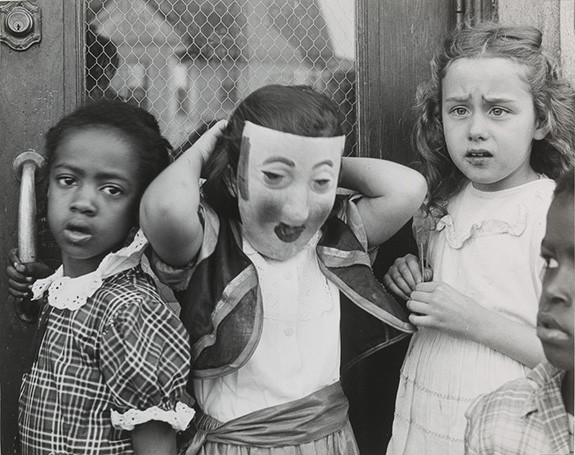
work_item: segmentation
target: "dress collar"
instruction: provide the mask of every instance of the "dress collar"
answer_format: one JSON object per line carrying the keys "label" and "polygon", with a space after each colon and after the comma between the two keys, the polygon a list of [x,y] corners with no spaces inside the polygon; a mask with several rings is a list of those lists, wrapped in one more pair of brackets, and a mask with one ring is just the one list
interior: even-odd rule
{"label": "dress collar", "polygon": [[129,245],[105,256],[96,270],[87,274],[74,278],[63,276],[63,266],[59,267],[54,274],[49,277],[37,280],[32,287],[33,296],[31,300],[39,300],[48,290],[48,304],[59,309],[75,310],[83,306],[86,302],[101,286],[105,279],[134,267],[138,265],[148,243],[146,238],[140,229]]}

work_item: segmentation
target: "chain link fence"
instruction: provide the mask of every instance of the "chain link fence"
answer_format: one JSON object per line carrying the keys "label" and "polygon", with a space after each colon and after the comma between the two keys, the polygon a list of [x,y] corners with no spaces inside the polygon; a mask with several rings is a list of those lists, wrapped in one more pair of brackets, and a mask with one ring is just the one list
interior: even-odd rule
{"label": "chain link fence", "polygon": [[178,151],[205,126],[218,119],[227,118],[240,100],[259,87],[269,84],[307,84],[331,97],[339,105],[347,137],[346,154],[356,154],[356,133],[355,0],[86,0],[86,99],[118,97],[138,104],[156,115],[164,133]]}

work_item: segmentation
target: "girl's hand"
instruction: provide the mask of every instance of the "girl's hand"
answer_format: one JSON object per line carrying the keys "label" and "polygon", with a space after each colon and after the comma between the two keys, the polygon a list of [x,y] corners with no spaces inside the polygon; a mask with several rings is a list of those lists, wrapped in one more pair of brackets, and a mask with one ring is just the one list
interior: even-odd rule
{"label": "girl's hand", "polygon": [[423,282],[416,285],[416,290],[411,293],[411,299],[407,302],[407,306],[413,313],[409,315],[409,321],[418,327],[429,327],[482,344],[532,368],[545,359],[541,344],[537,338],[535,327],[511,320],[498,312],[484,307],[474,300],[462,294],[444,282]]}
{"label": "girl's hand", "polygon": [[472,299],[462,294],[444,282],[419,282],[412,293],[407,303],[408,309],[414,313],[409,316],[410,322],[419,327],[427,327],[443,331],[453,335],[476,341],[475,331],[482,312],[488,311]]}
{"label": "girl's hand", "polygon": [[8,291],[13,297],[21,299],[29,296],[29,293],[32,285],[37,279],[46,277],[52,274],[53,270],[42,262],[36,262],[23,264],[18,257],[18,250],[15,248],[8,253],[8,260],[9,264],[6,268],[6,274],[8,278]]}
{"label": "girl's hand", "polygon": [[215,147],[217,140],[222,134],[227,125],[227,120],[220,120],[200,137],[184,154],[186,154],[189,150],[192,153],[198,153],[202,158],[202,162],[205,164]]}
{"label": "girl's hand", "polygon": [[383,285],[392,292],[405,300],[409,299],[412,292],[416,289],[416,285],[422,282],[431,280],[433,274],[430,268],[426,269],[423,278],[421,274],[420,264],[418,258],[412,254],[396,259],[383,278]]}

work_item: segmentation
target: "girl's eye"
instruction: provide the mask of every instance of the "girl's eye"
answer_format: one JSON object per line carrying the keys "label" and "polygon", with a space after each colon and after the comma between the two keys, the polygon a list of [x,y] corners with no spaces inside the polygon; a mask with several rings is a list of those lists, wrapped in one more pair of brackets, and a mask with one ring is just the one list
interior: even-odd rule
{"label": "girl's eye", "polygon": [[545,263],[545,268],[548,269],[554,269],[560,266],[557,260],[551,257],[546,257],[545,259],[544,257]]}
{"label": "girl's eye", "polygon": [[113,186],[107,186],[102,188],[102,191],[112,196],[116,196],[122,194],[123,192],[119,187]]}
{"label": "girl's eye", "polygon": [[468,111],[466,108],[460,106],[452,109],[450,112],[456,116],[464,116],[466,115]]}
{"label": "girl's eye", "polygon": [[75,183],[75,179],[71,176],[60,176],[56,177],[56,181],[57,181],[59,185],[64,187],[73,185]]}
{"label": "girl's eye", "polygon": [[503,117],[506,113],[507,115],[508,111],[502,108],[498,107],[495,107],[491,109],[491,112],[494,117]]}

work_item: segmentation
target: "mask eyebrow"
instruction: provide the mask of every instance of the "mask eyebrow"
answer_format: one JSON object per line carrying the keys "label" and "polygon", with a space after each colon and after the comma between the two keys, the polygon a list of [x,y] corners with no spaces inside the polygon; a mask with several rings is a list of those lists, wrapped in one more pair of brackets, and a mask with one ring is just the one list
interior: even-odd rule
{"label": "mask eyebrow", "polygon": [[280,162],[290,167],[295,167],[295,163],[292,161],[282,156],[272,156],[264,161],[263,164],[270,164],[276,162]]}
{"label": "mask eyebrow", "polygon": [[334,167],[334,164],[332,160],[328,159],[325,160],[318,163],[313,166],[313,169],[315,169],[321,166],[326,165],[331,166],[329,167]]}

